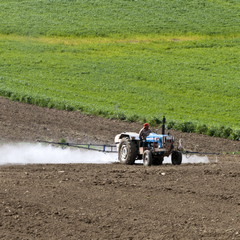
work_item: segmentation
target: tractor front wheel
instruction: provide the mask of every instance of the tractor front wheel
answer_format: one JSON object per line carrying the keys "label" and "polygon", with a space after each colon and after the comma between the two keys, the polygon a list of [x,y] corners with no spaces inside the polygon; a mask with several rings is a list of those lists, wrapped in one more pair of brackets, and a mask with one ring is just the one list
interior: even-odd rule
{"label": "tractor front wheel", "polygon": [[182,153],[178,151],[173,151],[171,156],[171,160],[173,165],[180,165],[182,162]]}
{"label": "tractor front wheel", "polygon": [[137,156],[137,146],[135,142],[127,138],[122,138],[119,144],[118,153],[118,158],[121,163],[130,165],[134,164],[135,160]]}
{"label": "tractor front wheel", "polygon": [[147,150],[145,150],[143,154],[143,165],[146,166],[151,166],[152,164],[152,155],[151,151]]}

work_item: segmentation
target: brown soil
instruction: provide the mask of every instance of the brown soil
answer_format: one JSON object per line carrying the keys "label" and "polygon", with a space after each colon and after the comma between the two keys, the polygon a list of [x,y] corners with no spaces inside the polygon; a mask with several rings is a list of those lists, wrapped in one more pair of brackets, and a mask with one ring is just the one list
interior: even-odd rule
{"label": "brown soil", "polygon": [[[184,164],[177,166],[166,164],[159,166],[145,167],[141,165],[130,166],[118,164],[93,164],[17,165],[0,166],[0,181],[1,185],[0,194],[0,239],[147,239],[240,239],[240,154],[229,154],[240,150],[240,142],[189,133],[183,133],[171,130],[170,134],[175,136],[177,141],[182,135],[184,142],[184,147],[188,150],[203,152],[221,152],[216,161],[216,156],[209,157],[211,161],[209,164]],[[110,120],[93,116],[83,115],[79,112],[71,112],[48,109],[11,101],[0,97],[0,143],[17,142],[35,142],[39,140],[52,140],[57,141],[63,138],[75,143],[114,143],[114,135],[124,131],[139,131],[142,124]]]}

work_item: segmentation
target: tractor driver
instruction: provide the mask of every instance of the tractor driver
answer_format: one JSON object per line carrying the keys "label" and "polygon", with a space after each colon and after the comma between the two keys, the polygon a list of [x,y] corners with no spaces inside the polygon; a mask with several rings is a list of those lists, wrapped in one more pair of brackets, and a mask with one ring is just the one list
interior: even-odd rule
{"label": "tractor driver", "polygon": [[140,146],[145,147],[146,147],[145,140],[146,142],[146,137],[152,132],[149,128],[149,124],[147,123],[145,123],[139,133],[140,142]]}

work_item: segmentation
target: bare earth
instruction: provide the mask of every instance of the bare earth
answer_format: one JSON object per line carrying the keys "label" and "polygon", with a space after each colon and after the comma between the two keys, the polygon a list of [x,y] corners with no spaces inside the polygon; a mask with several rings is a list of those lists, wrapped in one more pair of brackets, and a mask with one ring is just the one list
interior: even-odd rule
{"label": "bare earth", "polygon": [[[128,166],[119,164],[94,164],[16,165],[0,166],[0,239],[131,239],[240,239],[240,154],[229,154],[240,150],[240,142],[189,133],[183,133],[171,130],[170,134],[175,136],[177,140],[182,136],[184,141],[184,147],[188,150],[203,152],[217,152],[221,153],[216,159],[215,155],[209,157],[211,162],[207,164],[184,164],[177,166],[166,164],[159,166],[145,167],[141,165]],[[131,123],[85,115],[78,112],[71,112],[48,109],[11,101],[0,97],[0,143],[19,142],[35,142],[39,140],[48,140],[59,141],[62,137],[73,143],[106,143],[113,144],[115,135],[124,131],[131,131],[138,132],[142,126],[138,123]]]}

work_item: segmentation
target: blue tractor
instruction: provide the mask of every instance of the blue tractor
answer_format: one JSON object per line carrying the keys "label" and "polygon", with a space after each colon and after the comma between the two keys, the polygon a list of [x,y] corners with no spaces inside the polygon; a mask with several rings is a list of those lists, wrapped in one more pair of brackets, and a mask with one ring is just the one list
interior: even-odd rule
{"label": "blue tractor", "polygon": [[132,132],[126,132],[116,135],[115,140],[115,144],[117,145],[118,159],[120,163],[127,164],[131,165],[135,163],[135,160],[143,160],[143,164],[146,166],[157,165],[161,165],[163,161],[165,156],[167,157],[171,155],[171,160],[173,165],[180,165],[182,162],[182,154],[181,150],[183,150],[178,146],[176,149],[174,146],[174,137],[169,135],[170,134],[165,134],[165,117],[163,120],[162,134],[151,133],[147,137],[145,141],[141,141],[138,133]]}

